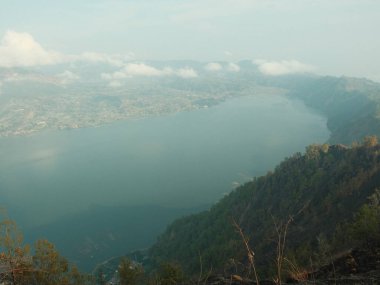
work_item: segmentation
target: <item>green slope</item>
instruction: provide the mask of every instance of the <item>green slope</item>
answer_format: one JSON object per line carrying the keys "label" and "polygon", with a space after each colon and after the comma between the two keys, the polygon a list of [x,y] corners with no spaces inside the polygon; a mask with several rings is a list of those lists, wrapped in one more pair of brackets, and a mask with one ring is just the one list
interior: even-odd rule
{"label": "green slope", "polygon": [[[225,197],[208,211],[177,220],[168,227],[150,251],[150,262],[146,265],[154,267],[165,261],[178,262],[190,275],[199,272],[201,256],[203,270],[211,270],[221,272],[243,272],[247,262],[245,249],[243,243],[232,224],[232,218],[237,221],[246,235],[250,237],[250,244],[254,251],[257,265],[262,276],[273,276],[273,266],[275,255],[277,235],[274,224],[280,225],[288,220],[289,216],[295,217],[287,233],[286,256],[295,256],[299,262],[305,262],[312,257],[318,259],[322,243],[326,240],[331,240],[336,231],[337,225],[350,222],[367,201],[368,197],[377,193],[376,187],[380,186],[380,146],[368,140],[361,145],[351,148],[340,145],[313,145],[308,147],[304,155],[298,153],[284,160],[275,170],[244,185]],[[354,246],[354,239],[352,241],[336,247],[337,252],[347,247]],[[329,254],[337,253],[333,251]]]}

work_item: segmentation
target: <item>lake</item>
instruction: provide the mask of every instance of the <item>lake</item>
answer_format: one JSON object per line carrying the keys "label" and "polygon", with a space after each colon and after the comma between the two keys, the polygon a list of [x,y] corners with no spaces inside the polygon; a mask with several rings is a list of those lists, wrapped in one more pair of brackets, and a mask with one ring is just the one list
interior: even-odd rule
{"label": "lake", "polygon": [[259,95],[229,100],[213,107],[175,114],[118,122],[100,127],[68,130],[42,132],[29,137],[9,137],[0,139],[0,190],[2,199],[0,204],[21,221],[30,225],[44,223],[60,216],[82,210],[91,205],[131,205],[154,204],[179,207],[189,207],[216,202],[235,187],[257,175],[261,175],[274,168],[281,160],[297,151],[304,151],[305,146],[312,143],[324,143],[328,138],[329,132],[326,126],[326,119],[297,101],[292,101],[281,95]]}

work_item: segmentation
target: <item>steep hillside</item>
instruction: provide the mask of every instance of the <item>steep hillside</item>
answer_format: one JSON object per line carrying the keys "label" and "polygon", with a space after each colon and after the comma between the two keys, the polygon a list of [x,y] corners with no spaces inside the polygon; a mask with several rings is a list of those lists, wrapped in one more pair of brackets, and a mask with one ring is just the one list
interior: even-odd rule
{"label": "steep hillside", "polygon": [[306,105],[325,114],[328,119],[327,126],[331,132],[330,143],[342,143],[349,144],[356,140],[361,140],[363,137],[374,134],[380,137],[380,84],[364,79],[341,77],[311,77],[300,80],[287,80],[278,84],[289,90],[288,97],[301,99]]}
{"label": "steep hillside", "polygon": [[[327,254],[331,256],[345,249],[359,244],[366,239],[366,227],[360,231],[360,218],[366,220],[372,208],[365,206],[371,198],[371,207],[379,207],[380,192],[376,189],[380,184],[380,147],[375,138],[366,138],[362,145],[349,148],[342,145],[310,145],[304,155],[298,153],[286,159],[273,171],[242,186],[225,197],[208,211],[180,219],[171,224],[150,251],[150,259],[146,266],[155,267],[163,261],[178,262],[189,274],[199,272],[202,266],[204,272],[210,270],[218,272],[243,272],[247,267],[246,249],[241,238],[233,225],[233,219],[239,224],[242,230],[250,239],[249,243],[255,253],[255,260],[261,276],[273,276],[274,264],[279,234],[284,236],[287,223],[289,222],[286,234],[286,248],[285,255],[294,262],[309,268],[310,261],[316,265],[322,265]],[[374,220],[375,233],[379,232],[379,223]]]}

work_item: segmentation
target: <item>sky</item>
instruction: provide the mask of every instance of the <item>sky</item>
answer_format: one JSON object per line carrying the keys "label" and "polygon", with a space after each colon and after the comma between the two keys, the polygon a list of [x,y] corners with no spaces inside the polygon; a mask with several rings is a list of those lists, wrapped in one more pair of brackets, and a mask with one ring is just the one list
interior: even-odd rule
{"label": "sky", "polygon": [[[267,69],[286,72],[301,70],[322,74],[366,77],[380,82],[380,38],[378,30],[380,26],[380,1],[376,0],[120,0],[67,0],[63,1],[41,0],[0,0],[0,66],[14,66],[22,63],[30,65],[49,64],[80,57],[95,61],[102,57],[102,61],[109,61],[117,64],[120,58],[139,61],[150,60],[197,60],[213,63],[217,61],[236,62],[240,60],[249,59],[259,65],[263,71]],[[210,65],[210,69],[219,67]]]}

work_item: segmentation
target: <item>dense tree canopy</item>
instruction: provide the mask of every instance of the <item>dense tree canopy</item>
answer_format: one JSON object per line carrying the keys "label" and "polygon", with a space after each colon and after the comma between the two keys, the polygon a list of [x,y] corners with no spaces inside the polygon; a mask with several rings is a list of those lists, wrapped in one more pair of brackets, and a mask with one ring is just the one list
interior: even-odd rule
{"label": "dense tree canopy", "polygon": [[[263,276],[273,276],[274,264],[276,257],[277,235],[275,226],[285,222],[292,216],[292,222],[289,226],[286,243],[286,256],[308,267],[311,258],[316,262],[323,262],[322,256],[328,250],[330,254],[334,254],[330,249],[339,224],[344,228],[344,224],[350,224],[351,231],[350,235],[355,236],[362,241],[367,236],[374,236],[374,232],[379,233],[379,215],[376,207],[367,205],[369,197],[374,201],[379,201],[377,187],[380,183],[380,147],[374,137],[368,137],[361,144],[351,147],[340,145],[312,145],[307,147],[305,155],[298,153],[284,160],[274,171],[264,176],[256,178],[231,193],[214,206],[210,210],[178,220],[169,226],[150,252],[152,266],[166,260],[179,262],[188,273],[196,273],[200,270],[199,255],[202,255],[202,267],[223,272],[242,272],[246,269],[247,255],[239,235],[232,225],[232,219],[236,220],[244,232],[250,239],[249,243],[255,254],[256,262]],[[345,238],[352,241],[334,248],[341,251],[343,246],[352,247],[355,239]],[[349,235],[348,231],[343,231],[345,236]]]}

